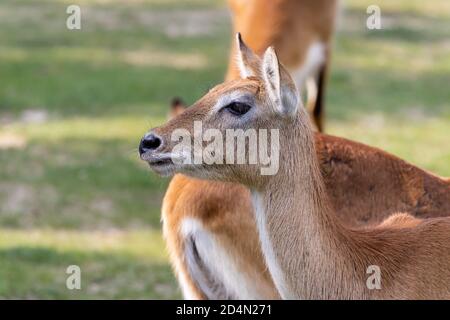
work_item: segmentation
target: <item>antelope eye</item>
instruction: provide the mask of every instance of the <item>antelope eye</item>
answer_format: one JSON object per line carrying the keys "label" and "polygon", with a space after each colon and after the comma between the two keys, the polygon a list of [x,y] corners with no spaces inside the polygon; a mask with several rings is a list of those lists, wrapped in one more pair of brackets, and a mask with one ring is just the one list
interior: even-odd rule
{"label": "antelope eye", "polygon": [[234,115],[239,116],[241,116],[247,113],[251,108],[252,107],[247,104],[239,102],[233,102],[224,107],[224,108]]}

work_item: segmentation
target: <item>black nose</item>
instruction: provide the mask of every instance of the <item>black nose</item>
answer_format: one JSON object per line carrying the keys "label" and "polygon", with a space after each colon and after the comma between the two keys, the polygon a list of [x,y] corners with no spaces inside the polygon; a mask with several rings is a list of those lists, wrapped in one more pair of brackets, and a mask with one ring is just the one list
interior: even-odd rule
{"label": "black nose", "polygon": [[139,150],[140,154],[142,154],[148,151],[154,150],[158,148],[161,144],[161,139],[153,133],[148,133],[150,134],[147,134],[142,138],[139,146]]}

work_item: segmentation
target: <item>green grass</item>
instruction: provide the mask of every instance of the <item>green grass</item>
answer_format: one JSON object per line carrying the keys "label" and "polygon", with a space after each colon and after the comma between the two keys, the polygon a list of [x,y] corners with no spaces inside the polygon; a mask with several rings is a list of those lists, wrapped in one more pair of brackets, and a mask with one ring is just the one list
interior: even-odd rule
{"label": "green grass", "polygon": [[[71,1],[2,0],[0,8],[0,298],[179,298],[180,294],[168,262],[160,232],[160,203],[168,182],[153,174],[137,159],[137,143],[147,129],[165,121],[168,103],[173,96],[181,96],[190,104],[223,78],[231,34],[223,0],[137,0],[128,2],[91,0],[78,1],[82,9],[82,31],[68,31],[65,27],[66,7]],[[450,176],[450,150],[448,140],[450,128],[450,49],[449,43],[450,13],[448,0],[436,0],[429,4],[413,0],[379,1],[386,29],[374,32],[365,28],[365,10],[370,1],[348,0],[336,39],[327,100],[327,132],[380,147],[438,174]],[[82,290],[72,291],[65,287],[66,267],[73,264],[80,265],[82,272]],[[30,109],[43,114],[41,121],[30,115]]]}
{"label": "green grass", "polygon": [[[175,284],[170,271],[167,267],[167,258],[162,250],[163,244],[158,231],[68,231],[37,229],[26,233],[22,231],[7,229],[2,229],[0,235],[0,258],[2,262],[0,266],[0,298],[19,298],[64,299],[77,298],[82,299],[103,298],[116,299],[173,298],[178,297]],[[68,290],[66,286],[66,268],[71,265],[78,265],[81,270],[81,290]]]}

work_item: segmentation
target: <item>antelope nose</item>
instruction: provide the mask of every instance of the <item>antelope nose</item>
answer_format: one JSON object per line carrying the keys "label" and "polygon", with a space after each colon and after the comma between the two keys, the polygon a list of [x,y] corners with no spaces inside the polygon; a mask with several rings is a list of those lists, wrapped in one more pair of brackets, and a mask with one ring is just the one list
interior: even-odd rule
{"label": "antelope nose", "polygon": [[152,151],[157,149],[157,148],[161,146],[162,142],[161,138],[152,133],[148,133],[140,140],[139,150],[140,156],[148,151]]}

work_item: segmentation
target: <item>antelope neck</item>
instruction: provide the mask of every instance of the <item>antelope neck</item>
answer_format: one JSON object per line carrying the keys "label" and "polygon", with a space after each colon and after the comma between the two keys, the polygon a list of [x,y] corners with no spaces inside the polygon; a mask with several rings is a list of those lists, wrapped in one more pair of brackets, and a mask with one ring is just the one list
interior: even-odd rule
{"label": "antelope neck", "polygon": [[280,168],[277,175],[273,176],[262,188],[252,191],[252,197],[255,209],[256,219],[262,247],[268,266],[278,290],[283,298],[289,299],[300,298],[331,298],[339,296],[339,285],[334,289],[332,285],[353,269],[349,264],[346,253],[352,241],[335,217],[328,199],[316,156],[313,135],[308,123],[302,122],[300,116],[307,118],[307,114],[301,114],[293,123],[280,130]]}

